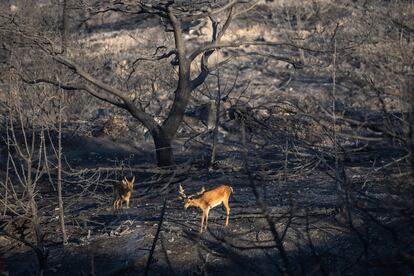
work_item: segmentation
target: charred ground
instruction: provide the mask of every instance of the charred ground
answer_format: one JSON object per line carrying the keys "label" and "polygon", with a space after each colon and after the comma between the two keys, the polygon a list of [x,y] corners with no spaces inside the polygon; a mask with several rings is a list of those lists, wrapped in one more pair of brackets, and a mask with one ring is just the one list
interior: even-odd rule
{"label": "charred ground", "polygon": [[[1,112],[0,179],[0,272],[12,275],[166,275],[245,275],[410,274],[414,267],[413,178],[414,122],[411,78],[413,65],[412,18],[413,4],[406,1],[308,1],[265,1],[242,3],[223,39],[225,43],[249,41],[250,45],[215,49],[206,66],[213,66],[204,83],[192,92],[183,119],[171,143],[176,165],[162,168],[157,166],[151,133],[122,104],[129,103],[151,115],[158,126],[168,118],[179,84],[177,56],[166,54],[174,48],[173,25],[156,14],[167,11],[151,9],[166,2],[145,1],[145,14],[132,3],[92,1],[90,6],[66,0],[61,3],[41,1],[29,10],[22,1],[10,1],[0,13],[0,38],[7,42],[0,47],[0,108]],[[221,28],[229,16],[226,9],[209,19],[190,20],[188,16],[208,2],[210,11],[233,1],[199,1],[195,6],[186,0],[172,5],[182,20],[183,40],[190,51],[210,41],[214,22]],[[225,213],[219,206],[211,210],[208,230],[200,235],[201,210],[185,209],[178,195],[179,183],[190,193],[224,184],[232,186],[230,225],[224,228]],[[72,64],[56,63],[55,56],[73,60],[94,78],[125,92],[126,100],[114,103],[113,95],[100,100],[102,85],[90,95],[85,93],[89,84]],[[131,208],[118,211],[112,210],[113,184],[125,177],[136,179]],[[62,189],[64,223],[67,241],[64,245],[58,197],[59,184]],[[189,70],[193,79],[207,68],[195,63]],[[65,12],[73,17],[65,26]],[[54,52],[56,44],[68,52]]]}

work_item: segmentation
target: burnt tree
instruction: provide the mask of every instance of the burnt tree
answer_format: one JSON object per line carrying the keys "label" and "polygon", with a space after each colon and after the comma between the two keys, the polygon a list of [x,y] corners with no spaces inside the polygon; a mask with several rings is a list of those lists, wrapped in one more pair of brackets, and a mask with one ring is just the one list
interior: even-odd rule
{"label": "burnt tree", "polygon": [[[24,81],[31,84],[44,83],[52,84],[66,90],[74,90],[85,91],[96,98],[126,110],[146,128],[153,138],[158,166],[170,166],[174,164],[174,156],[172,148],[172,143],[181,123],[192,92],[205,82],[210,72],[226,61],[217,63],[209,66],[208,59],[216,50],[224,48],[237,48],[243,45],[258,45],[288,47],[298,47],[291,43],[280,43],[261,41],[221,41],[234,16],[235,7],[240,7],[238,14],[248,11],[257,2],[239,1],[226,1],[213,7],[203,8],[191,5],[193,9],[182,8],[181,4],[176,4],[172,1],[165,3],[154,2],[150,4],[146,1],[141,1],[136,4],[123,4],[117,3],[109,7],[96,7],[95,15],[108,11],[129,14],[145,14],[158,17],[164,26],[166,32],[173,32],[174,49],[163,54],[157,54],[158,50],[164,46],[158,47],[152,60],[156,61],[173,57],[171,64],[178,67],[178,80],[174,93],[174,99],[165,119],[160,123],[156,121],[153,115],[143,109],[141,105],[136,103],[130,92],[109,84],[95,76],[81,65],[73,56],[67,55],[67,21],[64,22],[62,41],[56,42],[48,38],[46,34],[41,31],[35,30],[30,26],[22,26],[14,17],[10,19],[12,23],[7,31],[15,36],[25,40],[32,47],[42,51],[51,59],[64,68],[68,69],[83,81],[64,82],[58,76],[45,78],[32,78],[22,76]],[[212,31],[210,41],[200,44],[195,47],[188,47],[183,31],[189,23],[202,19],[209,19]],[[280,56],[279,60],[293,64],[296,68],[300,63],[288,57]],[[222,13],[226,14],[224,23],[219,29],[219,23],[213,18]],[[200,70],[196,76],[191,74],[191,66],[198,61]]]}

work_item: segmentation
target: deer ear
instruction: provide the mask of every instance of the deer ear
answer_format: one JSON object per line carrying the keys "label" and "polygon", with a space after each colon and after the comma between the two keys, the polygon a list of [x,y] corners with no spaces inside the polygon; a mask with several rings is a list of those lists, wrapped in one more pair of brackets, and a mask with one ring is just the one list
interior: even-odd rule
{"label": "deer ear", "polygon": [[134,183],[135,179],[135,177],[134,175],[131,181],[131,183]]}
{"label": "deer ear", "polygon": [[125,185],[127,185],[127,183],[123,178],[122,183]]}

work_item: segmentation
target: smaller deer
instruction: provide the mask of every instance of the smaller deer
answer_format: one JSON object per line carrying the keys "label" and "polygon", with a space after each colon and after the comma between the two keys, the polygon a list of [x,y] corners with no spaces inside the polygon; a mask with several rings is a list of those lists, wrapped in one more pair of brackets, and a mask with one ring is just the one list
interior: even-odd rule
{"label": "smaller deer", "polygon": [[186,209],[191,206],[197,207],[203,210],[201,224],[200,233],[203,233],[203,229],[207,229],[208,223],[209,210],[223,203],[226,210],[226,221],[225,225],[227,226],[229,221],[230,210],[229,203],[229,197],[233,191],[232,187],[225,185],[221,185],[211,190],[207,191],[203,187],[201,191],[195,195],[190,196],[186,196],[183,189],[180,184],[179,189],[180,198],[184,199],[184,208]]}
{"label": "smaller deer", "polygon": [[124,178],[119,184],[119,182],[114,184],[113,188],[114,192],[114,196],[115,198],[113,202],[113,208],[116,209],[121,209],[124,201],[126,202],[126,208],[129,208],[129,202],[132,194],[134,182],[135,180],[135,175],[131,181],[129,181],[125,176]]}

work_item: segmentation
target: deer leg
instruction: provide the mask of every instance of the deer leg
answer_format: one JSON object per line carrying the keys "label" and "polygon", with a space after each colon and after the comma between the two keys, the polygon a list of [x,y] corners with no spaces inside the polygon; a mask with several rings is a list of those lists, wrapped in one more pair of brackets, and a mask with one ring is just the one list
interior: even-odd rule
{"label": "deer leg", "polygon": [[226,221],[225,226],[227,226],[229,221],[230,209],[228,201],[228,200],[229,199],[225,200],[224,199],[223,204],[226,210]]}
{"label": "deer leg", "polygon": [[201,224],[200,233],[204,232],[203,231],[203,227],[204,225],[205,213],[203,209]]}
{"label": "deer leg", "polygon": [[207,209],[206,209],[205,224],[205,229],[207,229],[208,224],[208,220],[209,212],[210,208],[209,208]]}
{"label": "deer leg", "polygon": [[126,199],[126,207],[128,210],[129,206],[129,199]]}

